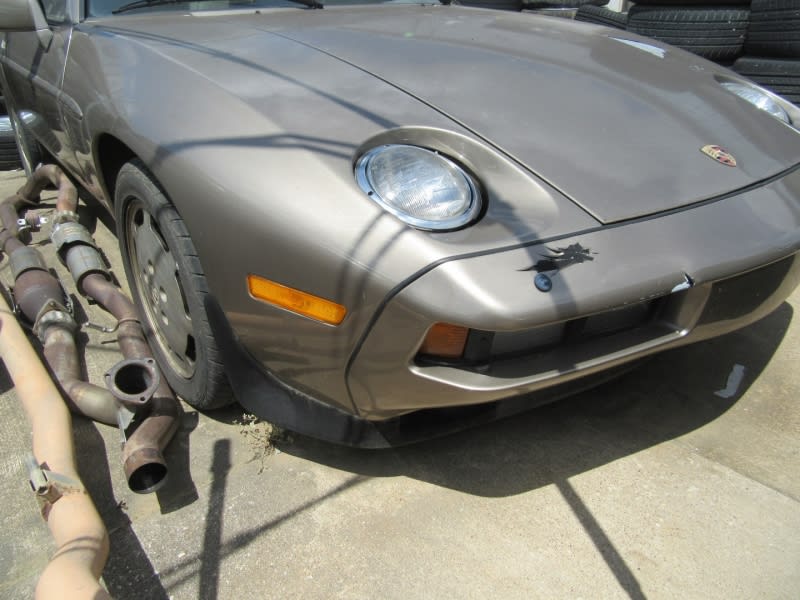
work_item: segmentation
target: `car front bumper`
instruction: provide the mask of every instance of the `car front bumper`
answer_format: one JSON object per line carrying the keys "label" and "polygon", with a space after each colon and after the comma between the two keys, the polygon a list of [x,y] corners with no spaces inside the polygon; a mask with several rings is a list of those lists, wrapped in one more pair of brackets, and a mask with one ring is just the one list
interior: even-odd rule
{"label": "car front bumper", "polygon": [[[350,364],[348,382],[354,403],[366,419],[382,419],[418,409],[483,403],[535,391],[608,369],[668,348],[721,335],[751,323],[777,308],[800,282],[800,264],[795,255],[800,245],[800,174],[797,170],[762,186],[679,211],[498,252],[446,261],[416,278],[385,303]],[[416,353],[430,326],[439,321],[467,327],[479,347],[461,361],[421,357]],[[536,268],[559,266],[553,259],[568,249],[581,248],[583,258],[545,272],[553,288],[544,293],[535,287]]]}

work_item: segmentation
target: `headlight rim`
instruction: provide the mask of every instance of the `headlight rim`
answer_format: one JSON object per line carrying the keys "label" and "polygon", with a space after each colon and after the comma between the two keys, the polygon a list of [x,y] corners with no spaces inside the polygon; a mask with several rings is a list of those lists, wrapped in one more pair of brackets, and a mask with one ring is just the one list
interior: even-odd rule
{"label": "headlight rim", "polygon": [[[752,81],[739,77],[721,76],[717,75],[715,78],[720,87],[730,94],[745,102],[747,102],[756,109],[770,116],[776,120],[794,129],[800,128],[800,114],[796,108],[784,98],[777,94]],[[775,104],[782,111],[786,118],[784,119],[757,105],[734,91],[730,86],[740,86],[755,91]]]}
{"label": "headlight rim", "polygon": [[[358,185],[376,204],[405,223],[419,230],[433,232],[448,232],[463,229],[475,223],[483,212],[484,206],[484,196],[478,181],[471,172],[451,157],[436,149],[420,145],[405,143],[384,143],[368,149],[361,154],[354,165],[355,177]],[[382,197],[377,189],[373,187],[368,174],[369,163],[377,155],[392,148],[411,148],[426,152],[447,164],[451,168],[458,172],[467,185],[471,198],[470,204],[466,210],[457,216],[442,220],[431,220],[418,217],[399,208]]]}

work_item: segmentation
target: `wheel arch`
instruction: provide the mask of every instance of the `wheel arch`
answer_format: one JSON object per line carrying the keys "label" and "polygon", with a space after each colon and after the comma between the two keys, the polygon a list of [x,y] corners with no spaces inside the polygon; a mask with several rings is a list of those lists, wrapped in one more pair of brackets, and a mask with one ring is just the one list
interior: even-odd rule
{"label": "wheel arch", "polygon": [[99,136],[95,145],[96,168],[100,184],[105,194],[109,207],[113,207],[117,179],[119,172],[124,165],[131,160],[140,158],[129,146],[115,136],[106,133]]}

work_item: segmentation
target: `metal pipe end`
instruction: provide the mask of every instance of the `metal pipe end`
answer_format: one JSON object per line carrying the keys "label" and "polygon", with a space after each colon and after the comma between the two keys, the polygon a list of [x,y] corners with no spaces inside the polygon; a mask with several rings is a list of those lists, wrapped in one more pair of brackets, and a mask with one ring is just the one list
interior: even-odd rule
{"label": "metal pipe end", "polygon": [[130,454],[123,465],[124,470],[129,487],[134,493],[147,494],[159,490],[167,481],[168,469],[164,458],[160,451],[151,447],[143,447]]}
{"label": "metal pipe end", "polygon": [[160,377],[153,358],[145,359],[127,359],[121,361],[105,374],[106,385],[116,399],[126,405],[141,406],[147,404],[160,384]]}

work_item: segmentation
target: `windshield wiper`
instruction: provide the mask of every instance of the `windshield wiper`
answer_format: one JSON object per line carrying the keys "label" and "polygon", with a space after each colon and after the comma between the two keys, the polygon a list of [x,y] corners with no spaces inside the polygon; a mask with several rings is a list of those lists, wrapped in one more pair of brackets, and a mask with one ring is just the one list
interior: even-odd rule
{"label": "windshield wiper", "polygon": [[[191,1],[189,0],[135,0],[135,1],[125,4],[112,11],[112,14],[119,14],[131,10],[155,6],[173,4]],[[292,2],[298,3],[313,9],[319,9],[323,8],[323,4],[317,0],[289,0]],[[213,1],[211,0],[199,0],[202,1]]]}

